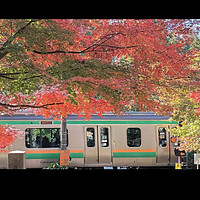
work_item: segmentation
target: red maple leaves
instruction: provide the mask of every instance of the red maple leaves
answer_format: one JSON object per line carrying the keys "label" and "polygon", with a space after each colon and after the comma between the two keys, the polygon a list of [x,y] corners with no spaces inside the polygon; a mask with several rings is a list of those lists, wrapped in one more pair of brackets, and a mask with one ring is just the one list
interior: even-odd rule
{"label": "red maple leaves", "polygon": [[[79,102],[77,96],[75,101],[68,101],[67,91],[65,87],[73,83],[78,87],[77,92],[79,99],[90,98],[80,103],[90,107],[87,102],[89,99],[91,106],[93,101],[97,104],[102,103],[102,109],[105,109],[105,101],[112,104],[111,109],[118,110],[117,106],[123,106],[133,101],[140,107],[157,110],[162,107],[159,101],[152,101],[151,94],[156,94],[159,87],[169,87],[171,79],[175,85],[177,80],[185,77],[193,73],[193,69],[189,67],[194,54],[189,51],[186,54],[184,50],[186,44],[192,43],[191,32],[191,27],[185,25],[183,20],[178,20],[174,19],[168,20],[154,20],[150,19],[138,20],[129,19],[123,20],[107,20],[103,19],[99,20],[91,20],[85,19],[81,20],[63,19],[56,19],[54,20],[33,20],[23,24],[22,27],[11,34],[16,36],[10,39],[18,41],[23,45],[27,58],[33,65],[36,70],[39,70],[41,75],[54,81],[50,85],[59,85],[61,93],[54,95],[49,93],[43,94],[41,99],[35,92],[32,98],[19,93],[6,102],[15,105],[10,107],[3,104],[5,102],[2,98],[2,108],[16,108],[15,104],[22,108],[28,107],[39,108],[41,107],[43,111],[46,104],[49,106],[56,106],[60,108],[65,105],[68,110],[62,109],[61,110],[71,113],[73,107],[79,107],[72,102]],[[91,73],[87,76],[78,74],[61,81],[48,72],[48,68],[59,68],[63,63],[76,60],[81,63],[85,60],[96,60],[102,63],[112,63],[118,68],[122,68],[121,72],[110,72],[110,78],[106,77],[98,76],[99,71],[92,69],[86,69]],[[126,58],[132,58],[130,65],[128,65],[128,72],[121,67],[118,63],[122,55]],[[108,92],[104,92],[104,88],[109,89],[119,97],[119,100],[115,102],[113,96],[109,96]],[[88,86],[88,91],[84,90],[85,96],[80,96],[81,88],[84,84]],[[103,97],[101,101],[92,99],[97,92]],[[68,73],[74,72],[75,68],[71,67]],[[5,29],[6,33],[11,35],[10,29]],[[28,36],[34,40],[30,42]],[[42,34],[37,36],[37,31]],[[85,109],[90,111],[93,113],[92,109]],[[2,40],[6,42],[6,37]],[[19,33],[23,33],[22,37]],[[70,102],[72,107],[70,110]]]}
{"label": "red maple leaves", "polygon": [[80,116],[78,117],[83,117],[89,119],[91,114],[97,114],[100,116],[105,112],[109,112],[114,111],[114,107],[108,102],[104,99],[102,99],[98,100],[90,95],[84,94],[83,93],[83,92],[78,91],[78,88],[73,88],[74,92],[73,94],[69,94],[66,89],[61,91],[59,88],[53,87],[44,87],[43,89],[35,93],[35,98],[36,100],[34,105],[39,107],[41,107],[35,110],[36,114],[40,114],[45,116],[46,117],[54,117],[60,119],[61,116],[66,117],[71,114],[76,114]]}
{"label": "red maple leaves", "polygon": [[13,126],[4,125],[0,125],[0,152],[4,152],[5,153],[6,151],[5,147],[6,147],[12,144],[16,138],[17,138],[24,135],[25,134],[21,131],[17,129]]}

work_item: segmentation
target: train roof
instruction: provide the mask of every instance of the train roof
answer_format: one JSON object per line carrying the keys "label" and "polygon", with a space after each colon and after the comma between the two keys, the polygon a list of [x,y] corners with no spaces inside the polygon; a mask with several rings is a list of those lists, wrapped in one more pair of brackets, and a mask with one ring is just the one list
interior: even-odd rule
{"label": "train roof", "polygon": [[[136,112],[125,112],[124,114],[119,116],[119,115],[111,113],[107,113],[102,115],[102,117],[100,117],[97,115],[91,115],[91,116],[90,120],[167,120],[172,116],[161,116],[157,115],[153,112],[140,112],[134,111]],[[11,116],[7,114],[1,115],[0,117],[0,121],[3,120],[54,120],[54,118],[46,118],[43,116],[37,115],[30,113],[20,112],[22,113],[17,113]],[[78,117],[78,115],[72,114],[67,117],[67,120],[82,120],[85,118],[81,117]]]}

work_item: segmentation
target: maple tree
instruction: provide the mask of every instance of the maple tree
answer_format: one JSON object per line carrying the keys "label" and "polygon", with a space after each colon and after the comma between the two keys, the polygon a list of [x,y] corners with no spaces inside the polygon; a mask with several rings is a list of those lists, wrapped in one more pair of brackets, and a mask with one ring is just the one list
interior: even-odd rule
{"label": "maple tree", "polygon": [[[152,94],[156,93],[159,87],[172,86],[171,81],[178,82],[173,78],[180,79],[194,72],[187,67],[190,63],[189,54],[179,52],[185,47],[186,42],[191,42],[192,38],[188,36],[191,29],[183,25],[184,20],[66,20],[62,20],[2,20],[1,43],[3,44],[0,50],[0,57],[2,62],[1,69],[2,90],[8,92],[14,93],[17,100],[20,94],[33,94],[33,92],[40,89],[43,84],[51,86],[57,84],[61,90],[65,90],[71,92],[76,87],[81,88],[85,95],[89,97],[97,95],[103,97],[113,104],[119,105],[119,103],[126,105],[128,101],[133,100],[140,107],[150,107],[151,110],[159,106],[151,105],[154,103],[159,105],[159,101],[152,101]],[[184,39],[180,39],[175,42],[171,42],[172,37],[177,37],[184,34]],[[7,106],[10,110],[11,106],[2,103],[2,109]],[[26,107],[25,102],[20,107]],[[129,61],[122,63],[130,57]]]}
{"label": "maple tree", "polygon": [[96,113],[101,116],[105,112],[114,112],[119,113],[124,110],[136,108],[140,110],[150,110],[160,114],[168,114],[173,111],[173,107],[167,100],[174,96],[181,90],[188,87],[188,79],[190,84],[190,89],[196,88],[198,81],[190,78],[198,76],[198,70],[192,66],[194,55],[194,49],[188,50],[187,46],[192,44],[194,31],[198,31],[198,27],[192,28],[198,21],[182,20],[183,19],[155,20],[150,19],[144,20],[138,20],[128,19],[124,20],[88,19],[81,20],[65,19],[2,19],[0,22],[0,88],[1,92],[0,111],[3,113],[12,113],[20,109],[34,108],[34,112],[50,117],[50,116],[65,117],[69,114],[74,113],[89,119],[91,114]]}

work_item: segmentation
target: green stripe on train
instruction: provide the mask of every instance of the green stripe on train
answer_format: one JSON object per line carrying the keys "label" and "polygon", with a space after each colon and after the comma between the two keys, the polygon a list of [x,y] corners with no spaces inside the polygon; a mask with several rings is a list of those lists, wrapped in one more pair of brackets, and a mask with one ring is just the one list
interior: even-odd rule
{"label": "green stripe on train", "polygon": [[[98,120],[92,121],[83,121],[75,120],[73,121],[67,121],[67,124],[178,124],[178,122],[172,121],[173,122],[167,121],[150,121],[148,120],[136,121],[128,120],[130,121],[124,120],[117,120],[113,121],[103,120],[105,121],[101,120],[97,121]],[[4,124],[13,125],[28,125],[35,124],[39,125],[40,123],[40,121],[22,121],[18,120],[20,121],[0,121],[0,125]],[[60,124],[60,121],[53,121],[53,124]]]}
{"label": "green stripe on train", "polygon": [[60,153],[42,153],[34,154],[36,153],[32,153],[30,154],[26,154],[26,159],[59,159],[60,157]]}
{"label": "green stripe on train", "polygon": [[[60,153],[32,153],[30,154],[26,154],[26,159],[60,159]],[[82,153],[70,153],[70,157],[73,158],[83,158],[84,156],[84,154]]]}
{"label": "green stripe on train", "polygon": [[84,153],[70,153],[70,157],[73,158],[84,158]]}
{"label": "green stripe on train", "polygon": [[[126,158],[147,157],[156,157],[156,152],[113,152],[113,157],[116,158]],[[58,153],[39,153],[37,154],[34,153],[30,154],[26,154],[26,159],[60,159],[60,154]],[[70,153],[70,157],[73,158],[84,158],[84,153]]]}
{"label": "green stripe on train", "polygon": [[0,125],[4,124],[13,125],[20,125],[35,124],[40,124],[40,121],[0,121]]}
{"label": "green stripe on train", "polygon": [[[146,120],[145,122],[145,120],[141,121],[130,121],[132,120],[126,121],[125,120],[123,121],[124,120],[120,121],[119,120],[113,121],[102,121],[104,120],[98,121],[77,121],[73,120],[75,121],[67,121],[67,124],[179,124],[175,121],[171,121],[173,122],[167,121],[150,121]],[[60,124],[60,121],[54,121],[54,124]]]}
{"label": "green stripe on train", "polygon": [[113,157],[115,158],[119,158],[124,157],[122,158],[128,157],[126,158],[135,157],[156,157],[156,152],[113,152]]}

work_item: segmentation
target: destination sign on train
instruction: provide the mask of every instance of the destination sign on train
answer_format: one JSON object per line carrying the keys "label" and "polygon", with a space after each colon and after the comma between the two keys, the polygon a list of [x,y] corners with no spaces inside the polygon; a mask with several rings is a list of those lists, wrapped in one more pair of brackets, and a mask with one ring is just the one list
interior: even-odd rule
{"label": "destination sign on train", "polygon": [[52,121],[41,121],[41,124],[52,124]]}

